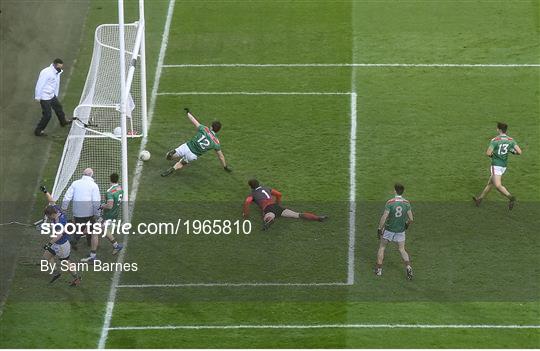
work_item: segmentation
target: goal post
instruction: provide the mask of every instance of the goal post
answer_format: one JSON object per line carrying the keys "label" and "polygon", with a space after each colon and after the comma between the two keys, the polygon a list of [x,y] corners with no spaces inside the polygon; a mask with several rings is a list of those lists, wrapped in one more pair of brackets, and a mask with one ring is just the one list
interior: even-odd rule
{"label": "goal post", "polygon": [[52,192],[53,198],[58,202],[73,181],[80,178],[85,168],[92,168],[94,172],[94,180],[98,184],[102,198],[109,186],[109,177],[111,173],[119,173],[124,191],[124,196],[122,200],[122,221],[129,222],[129,161],[128,156],[129,140],[147,135],[146,77],[144,43],[145,36],[144,1],[139,0],[139,18],[137,22],[124,24],[123,0],[118,0],[119,19],[118,24],[101,24],[95,30],[92,59],[79,104],[73,111],[74,120],[66,140],[56,175]]}

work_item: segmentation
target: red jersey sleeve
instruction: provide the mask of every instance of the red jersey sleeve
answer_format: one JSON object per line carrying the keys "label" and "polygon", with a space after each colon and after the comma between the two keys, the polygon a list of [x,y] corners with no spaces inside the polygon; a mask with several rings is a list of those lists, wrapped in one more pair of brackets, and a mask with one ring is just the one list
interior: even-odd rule
{"label": "red jersey sleeve", "polygon": [[273,195],[276,199],[276,201],[279,205],[281,202],[282,193],[276,190],[277,189],[272,189],[271,191],[271,195]]}
{"label": "red jersey sleeve", "polygon": [[243,217],[245,218],[249,216],[249,207],[253,200],[253,198],[250,194],[245,200],[243,206]]}

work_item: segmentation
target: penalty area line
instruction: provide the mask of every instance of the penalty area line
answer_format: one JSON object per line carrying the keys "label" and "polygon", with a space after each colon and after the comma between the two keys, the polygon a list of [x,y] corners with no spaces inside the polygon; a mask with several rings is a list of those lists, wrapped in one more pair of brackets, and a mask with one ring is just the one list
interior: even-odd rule
{"label": "penalty area line", "polygon": [[242,63],[223,64],[173,64],[163,65],[163,68],[198,68],[221,67],[252,67],[256,68],[287,67],[351,67],[368,68],[387,67],[410,68],[494,68],[526,68],[531,67],[535,68],[540,67],[540,64],[531,64],[527,63],[523,64],[489,64],[475,63],[471,64],[447,63],[287,63],[264,64]]}
{"label": "penalty area line", "polygon": [[269,91],[249,92],[245,91],[229,92],[198,92],[195,91],[191,92],[161,92],[156,94],[160,96],[173,95],[350,95],[350,92],[275,92]]}
{"label": "penalty area line", "polygon": [[333,329],[331,328],[340,329],[540,329],[540,325],[498,325],[476,324],[452,324],[444,325],[422,324],[314,324],[312,325],[175,325],[153,326],[128,326],[110,327],[109,331],[134,330],[173,330],[177,329],[184,330],[225,329]]}

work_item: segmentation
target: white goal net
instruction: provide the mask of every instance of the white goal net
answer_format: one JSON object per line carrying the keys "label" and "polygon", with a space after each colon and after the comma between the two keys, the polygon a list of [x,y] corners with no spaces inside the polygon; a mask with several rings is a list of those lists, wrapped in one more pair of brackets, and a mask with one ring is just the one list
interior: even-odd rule
{"label": "white goal net", "polygon": [[[94,170],[94,178],[102,194],[108,189],[110,173],[116,173],[122,176],[121,137],[121,115],[120,110],[121,92],[120,81],[119,24],[104,24],[96,27],[92,60],[79,104],[75,109],[73,114],[74,120],[67,138],[55,180],[52,195],[55,200],[61,199],[71,182],[81,177],[84,169],[89,167]],[[127,90],[129,94],[126,102],[127,126],[127,136],[132,138],[142,136],[145,118],[143,96],[145,89],[141,89],[141,71],[137,65],[141,46],[140,41],[145,38],[141,34],[144,29],[137,23],[125,24],[125,58],[124,62],[127,72],[131,66],[135,67],[133,78],[130,85],[128,80]]]}

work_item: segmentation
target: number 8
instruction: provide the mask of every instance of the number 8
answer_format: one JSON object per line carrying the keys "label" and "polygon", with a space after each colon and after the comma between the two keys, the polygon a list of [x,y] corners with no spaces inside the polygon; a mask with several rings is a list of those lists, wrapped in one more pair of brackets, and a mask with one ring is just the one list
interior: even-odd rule
{"label": "number 8", "polygon": [[403,213],[402,214],[403,208],[401,207],[396,207],[395,217],[401,217]]}

